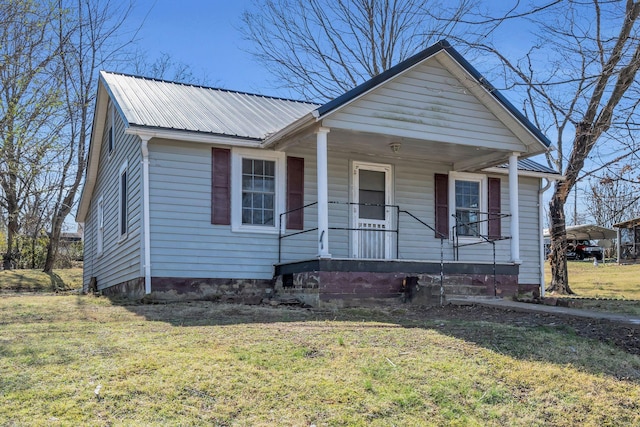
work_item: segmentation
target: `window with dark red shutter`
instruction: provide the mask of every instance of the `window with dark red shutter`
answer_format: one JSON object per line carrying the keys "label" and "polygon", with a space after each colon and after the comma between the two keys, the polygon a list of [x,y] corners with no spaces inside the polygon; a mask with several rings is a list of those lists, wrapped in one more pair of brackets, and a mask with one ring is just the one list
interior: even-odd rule
{"label": "window with dark red shutter", "polygon": [[212,192],[211,201],[212,207],[211,220],[212,224],[226,225],[230,225],[231,221],[231,207],[231,150],[219,148],[212,148]]}
{"label": "window with dark red shutter", "polygon": [[498,239],[501,235],[501,220],[500,216],[501,210],[501,182],[500,178],[495,178],[489,177],[488,182],[488,235],[490,239]]}
{"label": "window with dark red shutter", "polygon": [[435,196],[435,220],[436,238],[448,238],[449,234],[449,222],[448,193],[448,183],[449,179],[447,174],[435,174],[434,178]]}
{"label": "window with dark red shutter", "polygon": [[[287,157],[287,202],[287,218],[286,227],[289,229],[302,230],[304,226],[304,210],[300,209],[304,204],[304,158],[292,157]],[[297,210],[290,212],[295,209]]]}

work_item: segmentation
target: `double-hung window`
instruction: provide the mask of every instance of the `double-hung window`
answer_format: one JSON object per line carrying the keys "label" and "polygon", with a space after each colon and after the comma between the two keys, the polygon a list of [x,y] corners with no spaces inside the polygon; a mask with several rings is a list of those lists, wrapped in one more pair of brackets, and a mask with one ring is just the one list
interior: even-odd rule
{"label": "double-hung window", "polygon": [[242,149],[234,149],[232,156],[232,228],[236,231],[278,232],[279,213],[284,212],[284,161],[285,157],[284,153]]}
{"label": "double-hung window", "polygon": [[276,188],[275,189],[276,178],[275,174],[276,164],[275,160],[270,160],[247,158],[242,158],[242,225],[274,226],[275,222],[275,210]]}
{"label": "double-hung window", "polygon": [[457,236],[462,237],[478,237],[487,233],[487,226],[483,212],[485,212],[486,200],[486,177],[480,175],[456,173],[450,173],[450,190],[451,192],[449,200],[454,202],[450,203],[451,215],[455,216],[456,232]]}

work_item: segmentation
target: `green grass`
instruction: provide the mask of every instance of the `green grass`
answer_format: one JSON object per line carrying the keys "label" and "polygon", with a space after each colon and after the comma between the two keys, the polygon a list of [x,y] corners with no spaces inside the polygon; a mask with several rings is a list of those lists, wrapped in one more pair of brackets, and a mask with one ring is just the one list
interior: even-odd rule
{"label": "green grass", "polygon": [[[590,261],[568,261],[568,267],[569,283],[570,287],[575,294],[569,297],[574,298],[582,298],[597,299],[593,301],[585,300],[581,301],[582,307],[586,309],[619,313],[623,313],[640,316],[640,264],[630,265],[619,265],[613,262],[605,264],[601,263],[596,267]],[[550,281],[551,275],[549,262],[545,263],[545,276],[548,284]]]}
{"label": "green grass", "polygon": [[50,275],[36,269],[26,269],[6,271],[7,270],[0,271],[0,292],[57,292],[78,289],[82,289],[82,268],[54,270],[53,274]]}
{"label": "green grass", "polygon": [[[441,426],[561,426],[640,425],[640,358],[596,341],[587,340],[553,324],[538,327],[444,320],[425,311],[346,310],[338,312],[319,312],[297,309],[239,306],[201,302],[160,305],[118,305],[105,298],[89,296],[16,295],[0,298],[0,425],[134,425],[345,426]],[[98,398],[93,392],[101,385]]]}

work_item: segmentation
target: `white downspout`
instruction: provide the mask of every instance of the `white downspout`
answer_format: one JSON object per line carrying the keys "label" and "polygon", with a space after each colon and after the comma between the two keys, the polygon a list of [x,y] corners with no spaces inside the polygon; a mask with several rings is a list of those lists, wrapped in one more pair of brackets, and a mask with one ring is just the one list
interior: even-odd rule
{"label": "white downspout", "polygon": [[546,179],[547,182],[546,185],[542,186],[542,181],[540,182],[541,186],[538,192],[539,220],[539,231],[540,253],[540,297],[544,298],[545,294],[545,288],[546,284],[545,277],[545,258],[544,235],[543,231],[544,225],[544,218],[543,195],[550,187],[553,181]]}
{"label": "white downspout", "polygon": [[148,143],[150,136],[142,136],[141,148],[143,160],[143,174],[142,178],[143,190],[143,210],[144,260],[145,292],[147,295],[151,293],[151,281],[150,232],[150,216],[149,183],[149,158]]}

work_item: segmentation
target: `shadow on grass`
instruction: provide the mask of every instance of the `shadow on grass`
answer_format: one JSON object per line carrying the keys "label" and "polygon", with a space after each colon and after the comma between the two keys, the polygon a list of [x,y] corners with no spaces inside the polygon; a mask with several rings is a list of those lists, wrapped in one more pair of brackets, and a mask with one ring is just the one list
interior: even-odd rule
{"label": "shadow on grass", "polygon": [[[617,342],[612,335],[612,330],[620,327],[607,321],[586,320],[560,316],[516,313],[494,308],[445,306],[425,309],[399,307],[393,308],[359,308],[328,311],[285,307],[251,306],[199,301],[164,304],[140,304],[116,300],[112,302],[150,321],[164,322],[179,327],[236,325],[241,324],[262,324],[296,322],[298,327],[318,328],[317,322],[349,322],[348,329],[364,330],[386,328],[416,328],[426,330],[477,345],[495,353],[522,360],[537,361],[570,366],[595,374],[603,374],[640,383],[640,328],[629,327],[619,333],[628,336],[629,341]],[[333,323],[322,323],[320,327],[335,328],[338,334],[340,326]]]}
{"label": "shadow on grass", "polygon": [[68,288],[63,280],[58,274],[54,273],[44,273],[49,276],[51,284],[51,291],[55,292],[60,291],[66,290]]}

